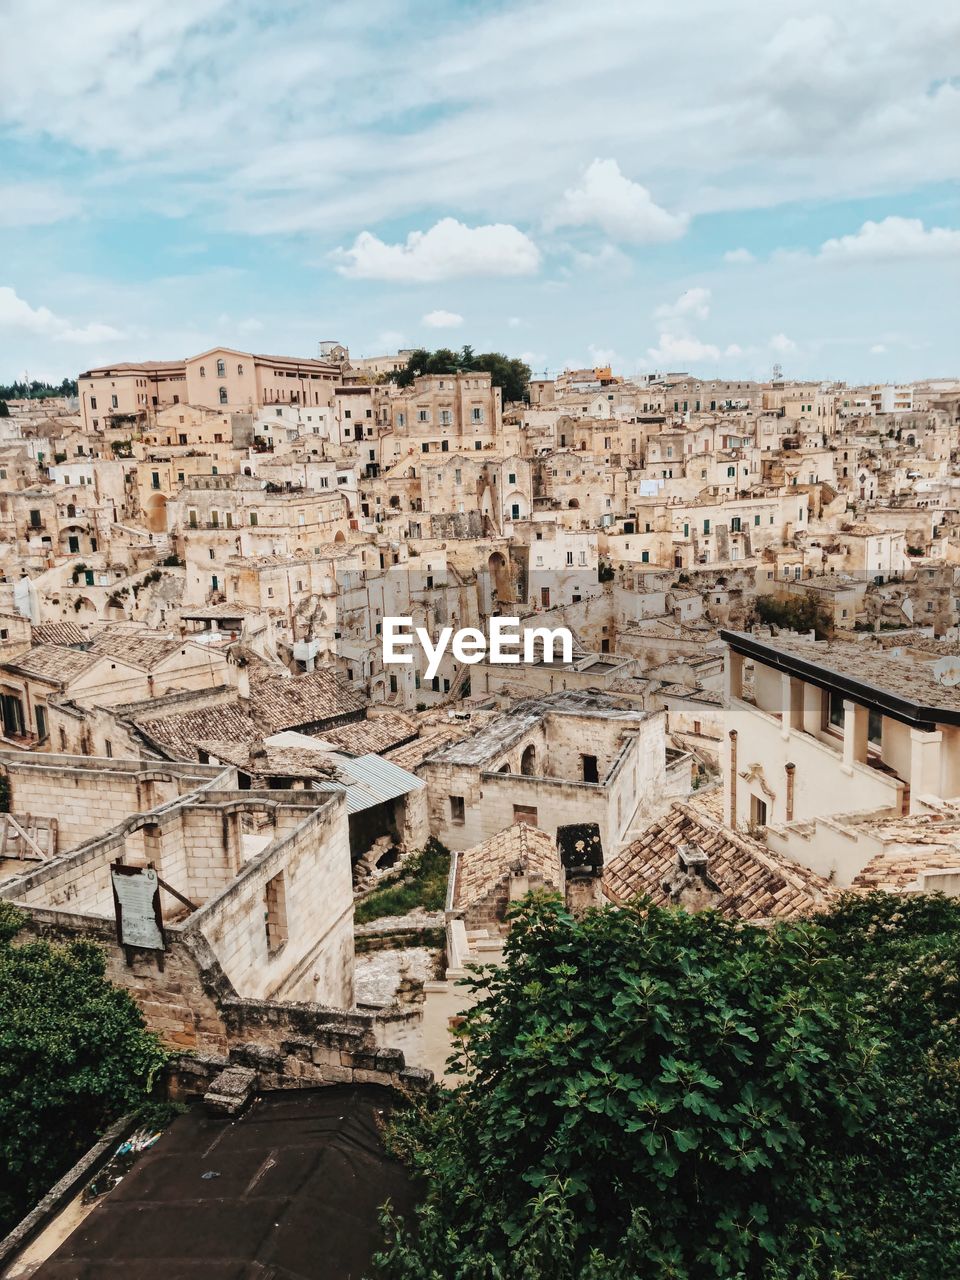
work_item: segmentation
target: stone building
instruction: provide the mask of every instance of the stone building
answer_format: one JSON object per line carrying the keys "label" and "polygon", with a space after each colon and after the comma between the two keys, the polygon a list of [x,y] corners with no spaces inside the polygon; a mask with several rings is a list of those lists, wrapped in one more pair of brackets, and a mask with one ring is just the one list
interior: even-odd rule
{"label": "stone building", "polygon": [[621,709],[614,700],[596,694],[567,692],[519,702],[471,736],[442,748],[422,763],[419,772],[427,783],[431,831],[448,847],[461,850],[477,845],[516,823],[528,823],[554,835],[558,826],[572,822],[596,822],[605,850],[618,850],[641,811],[655,812],[664,799],[666,776],[664,714]]}

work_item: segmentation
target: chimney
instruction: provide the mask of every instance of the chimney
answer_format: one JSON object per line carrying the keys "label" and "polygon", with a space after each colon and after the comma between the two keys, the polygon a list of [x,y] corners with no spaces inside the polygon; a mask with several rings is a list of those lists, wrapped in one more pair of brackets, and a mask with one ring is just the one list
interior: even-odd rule
{"label": "chimney", "polygon": [[557,830],[557,845],[563,870],[565,902],[568,908],[573,914],[581,914],[590,908],[600,906],[603,901],[602,886],[603,850],[599,825],[594,823],[560,825]]}
{"label": "chimney", "polygon": [[676,866],[672,874],[663,881],[663,890],[668,893],[673,904],[683,907],[687,911],[709,910],[715,904],[721,888],[709,874],[709,857],[701,848],[688,843],[678,845]]}

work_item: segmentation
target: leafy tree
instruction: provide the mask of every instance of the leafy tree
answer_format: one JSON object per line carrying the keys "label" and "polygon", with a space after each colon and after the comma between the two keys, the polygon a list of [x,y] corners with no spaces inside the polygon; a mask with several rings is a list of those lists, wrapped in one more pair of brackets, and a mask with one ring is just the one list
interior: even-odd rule
{"label": "leafy tree", "polygon": [[[79,391],[75,380],[64,378],[58,386],[43,381],[33,380],[28,383],[24,381],[17,381],[7,385],[0,384],[0,401],[32,398],[39,399],[76,396]],[[0,416],[5,416],[1,409]]]}
{"label": "leafy tree", "polygon": [[5,400],[0,399],[0,418],[10,417],[9,408]]}
{"label": "leafy tree", "polygon": [[844,988],[839,962],[827,957],[811,924],[766,930],[739,926],[710,913],[605,909],[574,920],[557,899],[534,894],[515,916],[502,966],[475,979],[480,1000],[466,1016],[458,1067],[468,1074],[465,1085],[401,1116],[394,1137],[396,1147],[424,1177],[425,1193],[412,1230],[392,1221],[389,1244],[379,1260],[383,1274],[401,1280],[513,1280],[522,1277],[758,1277],[824,1280],[840,1252],[845,1165],[874,1110],[876,1049],[857,999]]}
{"label": "leafy tree", "polygon": [[401,1114],[392,1131],[393,1146],[422,1176],[422,1199],[410,1223],[384,1216],[389,1239],[378,1261],[380,1274],[395,1280],[827,1280],[936,1280],[960,1272],[960,905],[942,896],[849,895],[812,921],[761,929],[671,910],[605,908],[573,920],[557,899],[533,894],[518,908],[502,968],[477,977],[478,1003],[466,1016],[463,1047],[455,1059],[467,1081]]}
{"label": "leafy tree", "polygon": [[520,402],[527,397],[531,368],[521,360],[498,353],[476,354],[468,344],[459,351],[443,348],[432,351],[418,349],[412,352],[404,368],[389,375],[389,379],[404,387],[412,385],[415,378],[425,374],[451,374],[469,372],[491,372],[493,385],[501,387],[503,402]]}
{"label": "leafy tree", "polygon": [[14,944],[23,917],[8,902],[0,902],[0,1235],[12,1226],[119,1115],[143,1102],[167,1056],[156,1037],[145,1029],[142,1014],[131,996],[106,980],[103,949],[84,941],[60,945],[39,941]]}
{"label": "leafy tree", "polygon": [[764,595],[756,598],[755,609],[757,617],[761,623],[802,632],[814,631],[817,639],[829,639],[833,633],[833,621],[821,602],[812,595],[806,593],[801,596],[780,597]]}

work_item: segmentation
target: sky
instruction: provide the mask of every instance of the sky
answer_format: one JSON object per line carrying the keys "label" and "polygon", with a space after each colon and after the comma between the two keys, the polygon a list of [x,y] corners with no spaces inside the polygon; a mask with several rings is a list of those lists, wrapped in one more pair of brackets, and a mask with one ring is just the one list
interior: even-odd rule
{"label": "sky", "polygon": [[257,352],[315,355],[320,339],[343,341],[357,357],[415,346],[462,346],[521,355],[539,373],[612,362],[621,373],[686,370],[702,376],[767,377],[778,363],[787,377],[876,382],[960,374],[960,5],[934,0],[834,0],[825,4],[751,0],[363,0],[360,5],[269,0],[4,0],[0,75],[0,382],[24,375],[55,381],[106,361],[181,358],[221,344]]}

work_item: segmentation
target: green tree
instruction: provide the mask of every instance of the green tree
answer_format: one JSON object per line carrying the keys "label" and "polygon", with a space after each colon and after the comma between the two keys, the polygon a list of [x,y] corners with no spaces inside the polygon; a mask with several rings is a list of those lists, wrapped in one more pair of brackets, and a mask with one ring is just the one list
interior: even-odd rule
{"label": "green tree", "polygon": [[411,353],[404,368],[390,375],[390,379],[401,386],[411,386],[416,377],[426,374],[451,374],[469,372],[491,372],[493,385],[501,387],[503,402],[521,402],[527,397],[531,368],[521,360],[498,353],[476,354],[470,345],[464,345],[459,352],[445,348],[435,350],[417,349]]}
{"label": "green tree", "polygon": [[519,1280],[531,1277],[659,1278],[825,1280],[842,1256],[846,1187],[877,1102],[879,1051],[860,1001],[814,924],[764,929],[736,925],[711,913],[611,908],[575,920],[555,898],[534,894],[515,915],[503,966],[477,977],[478,1002],[466,1016],[460,1066],[467,1083],[406,1112],[395,1125],[394,1146],[423,1178],[424,1195],[411,1227],[388,1221],[388,1245],[379,1260],[382,1274],[397,1280]]}
{"label": "green tree", "polygon": [[0,1235],[16,1222],[118,1116],[144,1102],[167,1056],[158,1039],[145,1029],[142,1015],[132,997],[106,980],[103,949],[84,941],[60,945],[39,941],[14,943],[23,915],[0,900]]}
{"label": "green tree", "polygon": [[819,600],[812,595],[806,593],[801,596],[780,597],[768,595],[760,596],[756,599],[755,608],[757,619],[763,624],[803,632],[814,631],[817,639],[830,639],[834,630],[832,619]]}
{"label": "green tree", "polygon": [[412,1224],[386,1218],[389,1242],[379,1260],[381,1274],[396,1280],[825,1280],[935,1280],[960,1273],[960,904],[939,895],[845,895],[812,921],[763,930],[676,911],[606,908],[574,921],[555,898],[533,897],[520,906],[502,969],[479,977],[479,1003],[467,1016],[460,1064],[467,1083],[404,1113],[391,1141],[423,1178],[423,1196]]}

